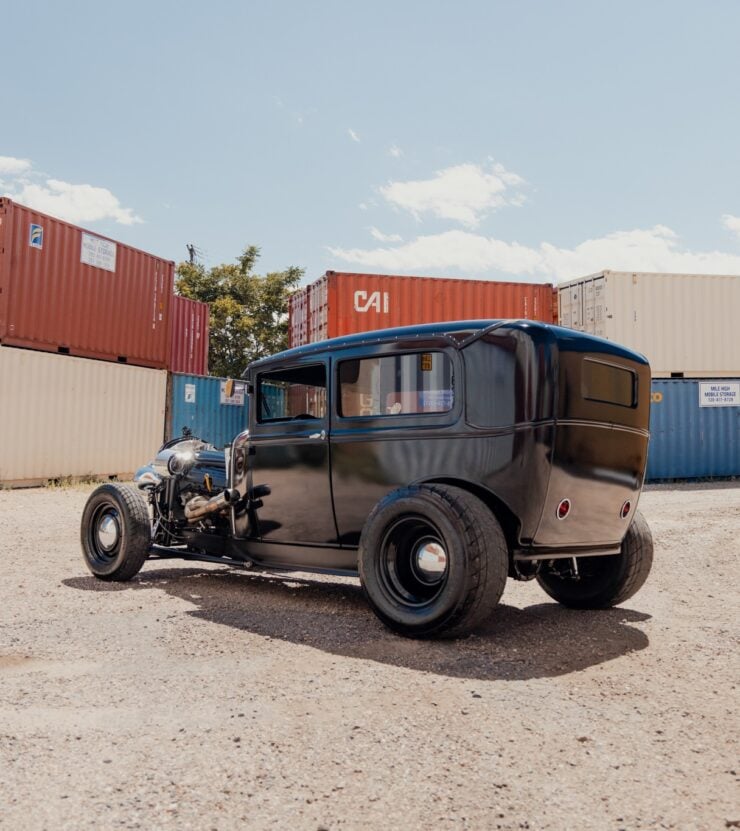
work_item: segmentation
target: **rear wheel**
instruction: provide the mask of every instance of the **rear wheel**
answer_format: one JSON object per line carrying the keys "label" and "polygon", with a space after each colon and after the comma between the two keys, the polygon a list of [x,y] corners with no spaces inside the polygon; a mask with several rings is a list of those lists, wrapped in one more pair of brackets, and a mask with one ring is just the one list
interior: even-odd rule
{"label": "rear wheel", "polygon": [[487,507],[475,497],[460,488],[438,485],[409,486],[391,493],[375,507],[368,518],[360,540],[359,567],[363,588],[377,616],[392,630],[409,637],[457,637],[468,633],[488,617],[500,599],[508,572],[508,548],[501,528]]}
{"label": "rear wheel", "polygon": [[649,527],[642,514],[637,511],[623,541],[620,555],[577,558],[577,571],[572,567],[571,560],[557,560],[549,567],[544,568],[537,574],[537,580],[546,593],[561,604],[571,608],[588,609],[604,609],[620,604],[636,594],[645,582],[651,569],[653,557],[653,542]]}
{"label": "rear wheel", "polygon": [[114,581],[127,581],[137,574],[147,558],[150,544],[150,522],[146,502],[141,492],[133,486],[111,483],[102,485],[91,494],[84,509],[81,524],[81,541],[84,560],[89,570],[100,579]]}

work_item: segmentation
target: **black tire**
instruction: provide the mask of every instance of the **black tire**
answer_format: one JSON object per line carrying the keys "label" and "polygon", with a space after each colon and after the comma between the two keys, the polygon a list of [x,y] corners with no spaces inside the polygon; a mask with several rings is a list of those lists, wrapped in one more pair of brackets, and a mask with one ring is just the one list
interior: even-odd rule
{"label": "black tire", "polygon": [[554,567],[540,572],[537,577],[539,584],[550,597],[565,606],[577,609],[606,609],[624,602],[636,594],[646,581],[651,569],[653,558],[653,542],[649,526],[641,513],[637,511],[623,541],[621,553],[617,555],[597,557],[581,557],[577,559],[579,578],[575,579],[569,574],[563,574],[562,563],[570,570],[570,560],[554,561]]}
{"label": "black tire", "polygon": [[90,496],[83,512],[81,524],[81,541],[84,560],[91,573],[102,580],[115,581],[128,581],[137,574],[148,556],[150,543],[150,522],[146,502],[141,492],[135,487],[114,483],[100,485]]}
{"label": "black tire", "polygon": [[508,573],[508,548],[503,532],[495,517],[481,501],[460,488],[440,485],[419,485],[398,489],[379,502],[368,517],[361,536],[359,551],[359,570],[363,589],[375,613],[386,626],[403,636],[419,638],[464,636],[489,617],[502,595]]}

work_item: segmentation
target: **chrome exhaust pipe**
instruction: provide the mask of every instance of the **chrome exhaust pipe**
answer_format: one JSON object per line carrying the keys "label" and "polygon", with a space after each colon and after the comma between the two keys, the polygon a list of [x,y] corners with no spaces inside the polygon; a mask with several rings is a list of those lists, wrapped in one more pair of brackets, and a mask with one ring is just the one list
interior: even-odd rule
{"label": "chrome exhaust pipe", "polygon": [[207,500],[203,497],[195,497],[188,502],[183,509],[186,517],[189,522],[193,522],[209,514],[223,510],[230,504],[238,500],[240,495],[237,489],[226,489],[218,495]]}

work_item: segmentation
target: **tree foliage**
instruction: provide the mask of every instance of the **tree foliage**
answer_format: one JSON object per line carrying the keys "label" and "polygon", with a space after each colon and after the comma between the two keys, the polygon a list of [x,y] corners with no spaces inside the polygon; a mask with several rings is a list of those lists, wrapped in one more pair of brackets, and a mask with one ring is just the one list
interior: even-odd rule
{"label": "tree foliage", "polygon": [[207,269],[200,263],[181,262],[177,268],[176,292],[184,297],[208,303],[210,307],[210,328],[209,369],[212,374],[230,377],[239,377],[249,362],[288,348],[288,299],[304,274],[303,268],[291,267],[279,272],[271,272],[263,276],[252,273],[260,253],[258,246],[248,246],[234,264],[223,264]]}

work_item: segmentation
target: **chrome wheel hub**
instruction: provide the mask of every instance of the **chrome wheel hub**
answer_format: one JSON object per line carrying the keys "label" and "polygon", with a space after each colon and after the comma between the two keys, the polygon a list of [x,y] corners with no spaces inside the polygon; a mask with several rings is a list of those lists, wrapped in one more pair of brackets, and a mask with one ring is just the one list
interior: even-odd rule
{"label": "chrome wheel hub", "polygon": [[447,555],[442,545],[434,541],[427,541],[419,545],[414,555],[414,563],[420,576],[426,580],[430,581],[434,581],[440,578],[445,572],[447,565]]}
{"label": "chrome wheel hub", "polygon": [[100,547],[105,551],[111,551],[118,544],[120,533],[118,523],[113,515],[109,514],[104,514],[98,525],[97,532],[97,537]]}

